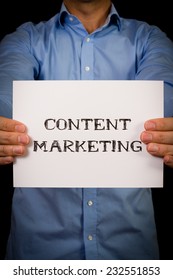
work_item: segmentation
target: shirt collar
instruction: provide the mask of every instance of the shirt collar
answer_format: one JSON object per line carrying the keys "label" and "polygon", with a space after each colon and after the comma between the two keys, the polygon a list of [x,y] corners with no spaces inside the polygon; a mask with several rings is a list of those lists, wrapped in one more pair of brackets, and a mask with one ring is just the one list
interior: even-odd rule
{"label": "shirt collar", "polygon": [[[121,22],[120,17],[113,3],[112,3],[110,12],[107,18],[107,20],[105,24],[106,26],[109,25],[113,24],[117,25],[117,26],[120,31],[121,26]],[[61,26],[63,26],[65,21],[65,17],[66,19],[68,14],[68,17],[72,16],[75,21],[78,21],[78,19],[74,16],[69,13],[64,4],[65,3],[62,3],[59,15],[59,22]]]}

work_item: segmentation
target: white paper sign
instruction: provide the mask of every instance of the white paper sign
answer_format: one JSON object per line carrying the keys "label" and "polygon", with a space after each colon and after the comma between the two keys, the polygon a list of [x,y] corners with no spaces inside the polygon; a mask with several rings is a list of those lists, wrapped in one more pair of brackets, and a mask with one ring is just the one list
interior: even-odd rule
{"label": "white paper sign", "polygon": [[151,156],[146,150],[146,146],[140,140],[140,134],[144,129],[144,122],[149,119],[163,117],[163,81],[15,81],[13,85],[13,118],[26,124],[31,140],[26,157],[18,157],[14,165],[14,187],[163,187],[163,166],[162,159]]}

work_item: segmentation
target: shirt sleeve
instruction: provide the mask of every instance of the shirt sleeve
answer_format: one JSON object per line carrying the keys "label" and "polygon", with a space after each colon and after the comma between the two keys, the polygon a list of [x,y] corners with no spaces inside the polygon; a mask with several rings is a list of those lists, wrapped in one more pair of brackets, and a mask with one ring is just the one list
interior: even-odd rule
{"label": "shirt sleeve", "polygon": [[[167,36],[164,32],[157,27],[153,26],[150,26],[150,29],[146,32],[146,30],[140,30],[140,39],[138,45],[137,43],[138,49],[142,47],[142,52],[137,50],[137,54],[140,53],[140,57],[138,57],[138,62],[137,66],[136,79],[139,80],[164,80],[164,111],[165,117],[173,116],[173,42]],[[143,36],[146,39],[142,39],[142,35],[145,35],[145,31],[148,35]],[[141,41],[144,44],[141,47]]]}
{"label": "shirt sleeve", "polygon": [[5,36],[2,40],[0,44],[0,116],[11,117],[12,115],[12,84],[14,80],[32,80],[36,79],[37,73],[38,73],[39,65],[35,57],[32,55],[30,45],[30,35],[28,31],[23,28],[19,28],[13,33]]}

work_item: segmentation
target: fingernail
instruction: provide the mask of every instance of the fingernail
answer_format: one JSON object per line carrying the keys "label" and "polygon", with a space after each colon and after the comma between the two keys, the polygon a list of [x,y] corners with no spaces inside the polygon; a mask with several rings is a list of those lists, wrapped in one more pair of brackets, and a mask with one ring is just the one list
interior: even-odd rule
{"label": "fingernail", "polygon": [[154,144],[149,144],[148,147],[148,151],[151,152],[158,152],[159,150],[159,149],[158,145]]}
{"label": "fingernail", "polygon": [[15,127],[15,131],[18,132],[22,133],[25,132],[25,128],[26,129],[24,125],[20,124],[22,125],[16,125]]}
{"label": "fingernail", "polygon": [[156,128],[156,124],[155,123],[151,121],[147,121],[145,124],[145,129],[150,130],[155,130]]}
{"label": "fingernail", "polygon": [[18,142],[21,144],[28,144],[29,142],[29,137],[26,135],[19,135],[18,138]]}
{"label": "fingernail", "polygon": [[14,158],[12,157],[6,157],[4,160],[4,164],[9,164],[13,162],[14,160]]}
{"label": "fingernail", "polygon": [[151,133],[145,132],[143,132],[142,135],[142,141],[144,142],[148,142],[152,141],[152,137],[153,138]]}
{"label": "fingernail", "polygon": [[13,152],[14,154],[19,155],[23,154],[23,148],[19,146],[17,146],[13,148]]}

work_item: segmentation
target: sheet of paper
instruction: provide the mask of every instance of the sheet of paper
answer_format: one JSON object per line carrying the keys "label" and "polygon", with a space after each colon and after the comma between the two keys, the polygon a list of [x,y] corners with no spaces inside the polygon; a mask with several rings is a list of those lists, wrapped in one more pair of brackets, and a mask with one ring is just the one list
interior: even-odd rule
{"label": "sheet of paper", "polygon": [[13,86],[13,118],[26,124],[31,140],[27,154],[23,157],[18,157],[14,165],[14,187],[154,187],[163,187],[163,166],[162,159],[154,157],[147,153],[146,147],[140,140],[140,134],[144,129],[144,122],[149,119],[163,117],[163,81],[14,81]]}

